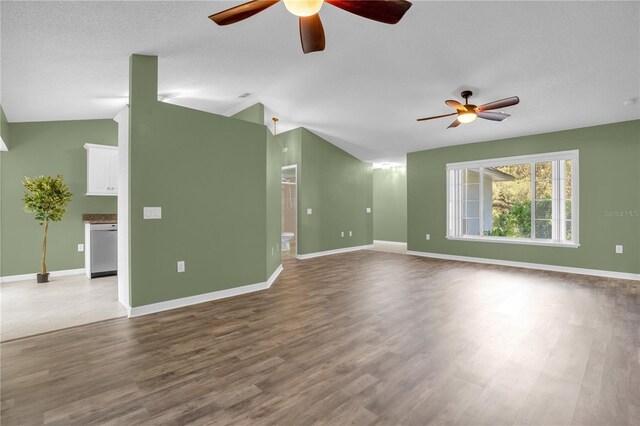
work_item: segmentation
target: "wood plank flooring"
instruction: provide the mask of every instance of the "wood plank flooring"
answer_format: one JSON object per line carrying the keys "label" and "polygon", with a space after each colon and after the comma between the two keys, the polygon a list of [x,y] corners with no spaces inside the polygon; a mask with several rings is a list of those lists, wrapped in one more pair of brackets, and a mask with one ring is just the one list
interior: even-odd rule
{"label": "wood plank flooring", "polygon": [[2,425],[182,424],[266,424],[289,425],[324,424],[576,424],[640,424],[640,283],[635,282],[430,259],[371,251],[362,251],[301,261],[286,259],[284,271],[270,290],[128,320],[117,319],[1,344],[1,421]]}

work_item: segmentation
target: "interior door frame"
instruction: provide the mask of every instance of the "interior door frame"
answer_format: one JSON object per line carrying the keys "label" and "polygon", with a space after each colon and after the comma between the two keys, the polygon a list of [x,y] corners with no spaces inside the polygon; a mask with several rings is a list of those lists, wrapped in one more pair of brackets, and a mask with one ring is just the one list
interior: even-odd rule
{"label": "interior door frame", "polygon": [[[298,165],[296,164],[281,167],[281,186],[282,184],[282,172],[293,169],[295,174],[296,198],[295,208],[296,208],[295,216],[296,220],[295,229],[295,235],[296,241],[294,257],[298,257],[298,248],[300,239],[298,222],[299,224],[299,188]],[[282,246],[281,249],[281,258],[282,256]],[[281,222],[282,220],[282,213],[281,211]],[[283,230],[281,230],[282,235]]]}

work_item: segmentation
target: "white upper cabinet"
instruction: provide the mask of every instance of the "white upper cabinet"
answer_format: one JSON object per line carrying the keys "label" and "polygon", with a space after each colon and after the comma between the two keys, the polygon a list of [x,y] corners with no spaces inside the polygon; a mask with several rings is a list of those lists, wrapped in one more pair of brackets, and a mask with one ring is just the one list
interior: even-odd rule
{"label": "white upper cabinet", "polygon": [[109,196],[113,196],[117,195],[118,179],[118,147],[114,146],[90,144],[85,144],[84,147],[87,151],[87,195]]}

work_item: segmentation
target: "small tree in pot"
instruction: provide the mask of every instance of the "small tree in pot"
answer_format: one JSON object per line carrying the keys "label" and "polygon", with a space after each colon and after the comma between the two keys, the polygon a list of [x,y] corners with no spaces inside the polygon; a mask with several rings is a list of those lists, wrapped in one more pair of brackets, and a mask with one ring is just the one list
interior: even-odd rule
{"label": "small tree in pot", "polygon": [[35,214],[35,218],[44,228],[44,235],[42,247],[41,267],[41,271],[37,276],[37,283],[43,283],[48,282],[48,273],[46,267],[47,239],[49,221],[57,222],[61,221],[66,211],[66,208],[71,199],[72,194],[68,191],[68,186],[64,184],[62,175],[59,175],[54,178],[50,177],[41,176],[34,178],[25,177],[22,183],[26,190],[23,199],[25,212]]}

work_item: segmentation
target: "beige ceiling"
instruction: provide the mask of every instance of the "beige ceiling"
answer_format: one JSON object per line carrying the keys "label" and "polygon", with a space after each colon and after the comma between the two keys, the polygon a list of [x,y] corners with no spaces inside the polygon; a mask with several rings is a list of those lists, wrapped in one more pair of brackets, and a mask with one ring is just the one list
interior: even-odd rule
{"label": "beige ceiling", "polygon": [[[1,102],[10,121],[29,121],[112,118],[127,101],[129,54],[136,53],[159,55],[159,90],[168,102],[227,115],[259,101],[278,113],[284,126],[304,126],[362,159],[374,161],[401,161],[405,153],[428,148],[518,136],[640,118],[639,104],[623,105],[624,100],[640,97],[640,2],[498,2],[416,1],[399,25],[391,26],[368,21],[326,4],[320,12],[326,32],[327,50],[305,56],[301,51],[296,20],[281,3],[242,23],[220,28],[206,18],[209,14],[240,3],[212,1],[16,2],[1,1]],[[451,112],[442,102],[468,88],[474,90],[477,104],[518,94],[522,103],[507,110],[513,116],[501,123],[480,120],[448,131],[449,118],[417,124],[415,118]]]}

